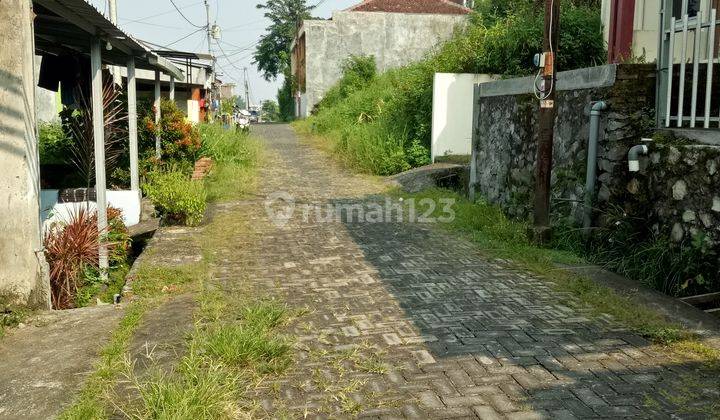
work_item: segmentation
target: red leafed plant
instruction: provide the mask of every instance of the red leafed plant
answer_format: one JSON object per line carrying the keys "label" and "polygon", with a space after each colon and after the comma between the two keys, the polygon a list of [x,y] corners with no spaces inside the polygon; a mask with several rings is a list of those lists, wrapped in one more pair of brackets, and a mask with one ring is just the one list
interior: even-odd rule
{"label": "red leafed plant", "polygon": [[[50,267],[51,296],[53,309],[68,309],[74,307],[78,290],[83,286],[83,274],[87,268],[98,269],[99,247],[98,240],[97,217],[95,212],[80,208],[71,214],[67,223],[52,226],[45,235],[44,239],[45,255]],[[111,260],[116,254],[126,254],[129,243],[127,239],[127,230],[122,222],[121,211],[113,208],[108,208],[109,238],[112,242],[108,243]]]}
{"label": "red leafed plant", "polygon": [[74,307],[74,299],[80,286],[81,276],[85,267],[98,267],[98,234],[96,217],[85,209],[79,209],[71,215],[67,224],[60,227],[54,227],[47,232],[44,239],[45,255],[50,267],[50,276],[52,305],[54,309],[66,309]]}

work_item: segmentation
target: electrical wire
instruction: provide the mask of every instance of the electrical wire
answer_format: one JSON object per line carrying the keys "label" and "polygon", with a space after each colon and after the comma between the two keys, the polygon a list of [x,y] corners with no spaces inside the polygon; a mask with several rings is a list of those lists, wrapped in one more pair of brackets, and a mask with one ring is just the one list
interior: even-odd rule
{"label": "electrical wire", "polygon": [[[124,21],[124,23],[134,23],[143,22],[150,19],[161,16],[177,12],[175,8],[174,8],[167,11],[152,15],[141,18],[129,20],[119,19]],[[180,9],[184,9],[198,5],[204,2],[197,2],[191,4],[180,7]]]}
{"label": "electrical wire", "polygon": [[140,22],[134,22],[134,24],[137,24],[151,26],[161,28],[171,29],[178,30],[186,30],[187,28],[182,27],[170,26],[153,23],[138,21]]}
{"label": "electrical wire", "polygon": [[239,71],[243,71],[245,70],[241,69],[235,65],[235,63],[229,60],[227,54],[224,50],[221,44],[221,43],[216,41],[216,43],[220,49],[220,50],[223,54],[221,57],[225,58],[230,65],[234,68]]}
{"label": "electrical wire", "polygon": [[171,46],[176,44],[192,36],[205,29],[206,28],[200,28],[183,37],[165,45],[155,43],[148,41],[142,40],[140,41],[144,43],[156,47],[158,47],[170,50],[172,49]]}
{"label": "electrical wire", "polygon": [[233,26],[230,27],[225,29],[224,31],[229,31],[244,27],[250,25],[257,23],[264,22],[267,20],[264,18],[262,19],[260,19],[249,22],[246,23]]}
{"label": "electrical wire", "polygon": [[178,13],[179,13],[181,17],[191,25],[197,28],[205,29],[208,27],[206,26],[200,26],[195,24],[184,15],[180,9],[175,3],[174,0],[170,0],[170,2]]}

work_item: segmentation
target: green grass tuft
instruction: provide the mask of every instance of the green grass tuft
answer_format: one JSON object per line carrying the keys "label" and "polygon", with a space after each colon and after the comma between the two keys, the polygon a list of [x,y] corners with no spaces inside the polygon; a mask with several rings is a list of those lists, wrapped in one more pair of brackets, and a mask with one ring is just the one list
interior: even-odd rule
{"label": "green grass tuft", "polygon": [[231,373],[220,364],[209,358],[199,355],[195,350],[191,349],[190,354],[183,358],[177,372],[172,375],[159,374],[143,382],[134,381],[142,400],[141,408],[136,413],[129,413],[129,417],[141,419],[229,419],[236,418],[236,408],[233,402],[239,399],[239,377]]}
{"label": "green grass tuft", "polygon": [[220,124],[204,124],[200,129],[203,140],[203,146],[202,155],[213,158],[214,166],[210,174],[205,180],[205,188],[207,192],[207,198],[209,202],[240,200],[255,189],[257,168],[261,155],[261,149],[260,142],[252,136],[231,130],[224,130]]}

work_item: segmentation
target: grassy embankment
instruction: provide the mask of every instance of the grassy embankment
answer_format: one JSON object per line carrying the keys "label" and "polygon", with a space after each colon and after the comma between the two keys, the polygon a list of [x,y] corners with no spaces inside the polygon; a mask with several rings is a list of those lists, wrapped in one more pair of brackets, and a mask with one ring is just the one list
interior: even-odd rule
{"label": "grassy embankment", "polygon": [[[541,50],[543,17],[532,2],[517,1],[499,6],[496,2],[478,1],[478,14],[473,16],[465,29],[458,29],[451,40],[428,54],[426,60],[376,75],[373,57],[351,57],[344,65],[344,76],[337,85],[325,94],[313,117],[294,123],[299,132],[312,134],[322,139],[338,158],[351,167],[361,172],[382,175],[389,175],[428,163],[431,127],[433,77],[435,72],[458,73],[483,73],[503,76],[522,76],[532,73],[532,55]],[[595,65],[605,61],[605,52],[600,21],[599,8],[573,5],[589,2],[577,1],[564,4],[561,19],[563,23],[558,60],[559,69],[567,70]]]}

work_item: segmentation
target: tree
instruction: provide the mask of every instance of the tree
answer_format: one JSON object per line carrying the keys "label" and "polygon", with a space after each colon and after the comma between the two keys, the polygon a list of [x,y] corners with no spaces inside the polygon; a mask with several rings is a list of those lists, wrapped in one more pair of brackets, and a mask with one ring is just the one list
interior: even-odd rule
{"label": "tree", "polygon": [[315,6],[307,6],[306,0],[267,0],[267,3],[257,4],[257,8],[266,10],[264,16],[270,20],[271,24],[266,29],[267,33],[261,37],[255,51],[253,64],[257,65],[258,70],[262,72],[264,78],[268,81],[275,80],[281,74],[286,74],[290,66],[290,47],[300,24],[303,20],[311,17],[310,12]]}
{"label": "tree", "polygon": [[277,95],[279,108],[280,119],[283,121],[291,121],[295,116],[295,101],[293,95],[293,76],[286,72],[284,81],[282,86],[278,91]]}
{"label": "tree", "polygon": [[269,121],[279,121],[279,108],[278,104],[274,101],[270,100],[266,100],[262,102],[262,106],[263,118]]}

